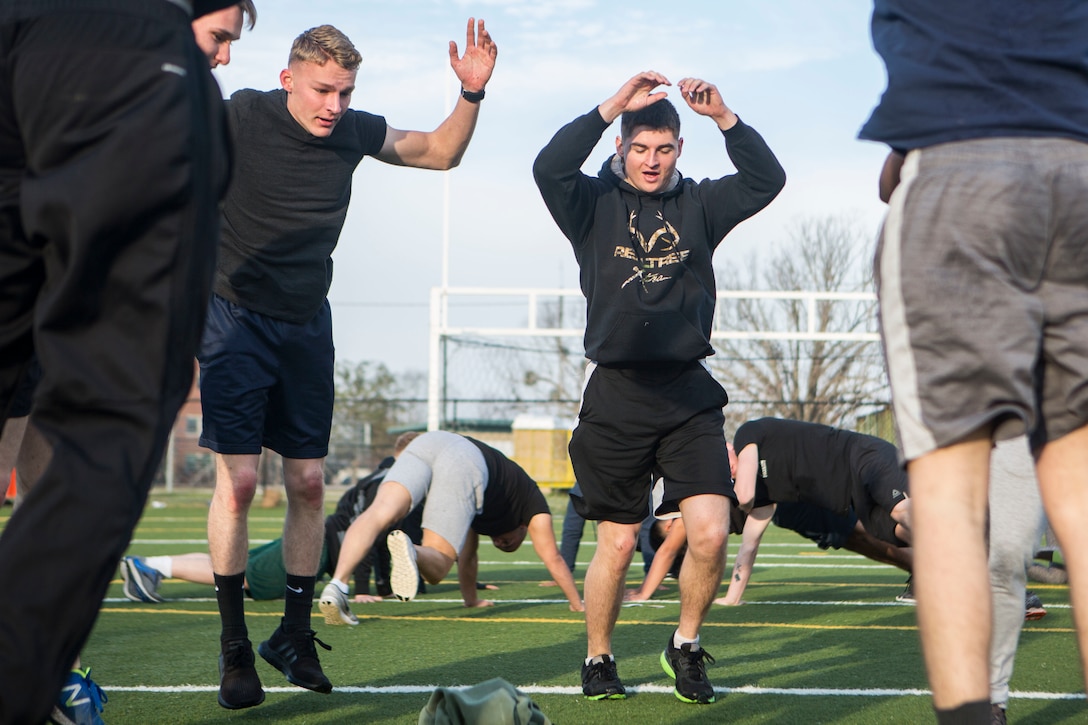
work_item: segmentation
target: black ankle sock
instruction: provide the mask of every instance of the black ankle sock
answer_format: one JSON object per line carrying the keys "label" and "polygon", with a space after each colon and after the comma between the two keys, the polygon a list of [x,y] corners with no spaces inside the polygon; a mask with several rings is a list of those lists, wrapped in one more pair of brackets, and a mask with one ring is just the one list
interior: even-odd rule
{"label": "black ankle sock", "polygon": [[249,638],[244,616],[244,573],[231,575],[213,574],[215,583],[217,599],[222,626],[221,641]]}
{"label": "black ankle sock", "polygon": [[969,702],[949,710],[935,709],[938,725],[988,725],[991,721],[991,704],[988,700]]}
{"label": "black ankle sock", "polygon": [[284,616],[282,622],[283,630],[287,632],[303,629],[310,630],[311,615],[315,585],[315,576],[301,576],[288,573],[286,577],[285,600]]}

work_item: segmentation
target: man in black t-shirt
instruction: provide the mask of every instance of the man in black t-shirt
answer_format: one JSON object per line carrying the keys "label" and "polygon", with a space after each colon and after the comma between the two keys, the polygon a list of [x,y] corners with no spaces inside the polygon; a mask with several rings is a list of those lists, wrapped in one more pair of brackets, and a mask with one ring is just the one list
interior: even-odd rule
{"label": "man in black t-shirt", "polygon": [[[780,514],[788,529],[822,528],[836,517],[840,523],[856,520],[855,542],[865,546],[864,555],[905,568],[909,567],[901,549],[910,545],[910,504],[906,472],[899,466],[896,448],[884,439],[814,423],[768,417],[746,422],[738,428],[728,452],[740,509],[749,515],[744,523],[741,545],[735,556],[729,591],[718,603],[737,604],[751,574],[759,543],[779,504],[802,504]],[[842,531],[837,538],[827,538],[828,545],[845,545]],[[825,513],[827,518],[814,517],[803,521],[805,511]]]}
{"label": "man in black t-shirt", "polygon": [[327,294],[332,277],[332,256],[346,216],[354,170],[366,155],[393,165],[445,170],[457,165],[469,144],[498,51],[482,23],[469,19],[464,56],[450,43],[450,64],[464,90],[450,116],[433,132],[404,131],[390,127],[383,117],[349,108],[361,56],[349,39],[333,26],[323,25],[304,32],[293,42],[287,68],[280,73],[280,89],[264,93],[248,89],[235,92],[226,106],[236,145],[234,177],[223,206],[222,233],[213,292],[199,355],[204,423],[200,443],[217,453],[216,491],[209,512],[208,530],[222,627],[219,703],[230,710],[258,705],[264,699],[245,622],[242,590],[248,546],[247,519],[255,489],[261,449],[268,448],[282,454],[288,510],[283,533],[286,579],[284,615],[279,626],[257,651],[293,684],[326,694],[333,689],[318,660],[310,621],[323,520],[324,460],[328,450],[334,394],[332,325]]}
{"label": "man in black t-shirt", "polygon": [[909,574],[913,574],[913,553],[908,546],[883,540],[870,534],[861,523],[852,509],[846,514],[838,514],[806,502],[783,502],[754,507],[749,516],[737,509],[730,523],[730,533],[741,533],[741,541],[734,558],[734,565],[726,594],[713,602],[720,605],[739,605],[751,575],[761,539],[770,523],[789,529],[814,542],[822,549],[843,548],[879,562],[898,567]]}
{"label": "man in black t-shirt", "polygon": [[393,522],[422,505],[422,544],[414,546],[402,532],[394,531],[387,537],[393,561],[392,580],[394,594],[405,601],[414,598],[420,574],[428,583],[438,584],[457,562],[460,588],[466,607],[491,606],[491,602],[477,598],[478,536],[488,536],[500,551],[514,553],[528,535],[537,554],[567,597],[571,611],[583,611],[582,599],[556,544],[551,513],[543,494],[524,470],[496,449],[477,440],[446,431],[430,431],[413,440],[387,474],[372,505],[357,518],[343,537],[332,581],[325,588],[318,603],[330,624],[353,619],[347,601],[346,581],[351,572]]}
{"label": "man in black t-shirt", "polygon": [[899,463],[896,448],[890,443],[876,437],[814,423],[773,418],[762,418],[744,423],[736,432],[730,453],[739,505],[742,510],[751,512],[774,503],[797,502],[808,503],[840,515],[856,514],[866,531],[882,541],[898,546],[911,544],[910,505],[906,475]]}

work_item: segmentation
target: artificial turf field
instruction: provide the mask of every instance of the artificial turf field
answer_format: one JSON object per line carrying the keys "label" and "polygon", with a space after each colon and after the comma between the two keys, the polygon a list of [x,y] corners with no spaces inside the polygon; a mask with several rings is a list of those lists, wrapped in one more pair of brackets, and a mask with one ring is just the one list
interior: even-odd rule
{"label": "artificial turf field", "polygon": [[[581,697],[579,675],[585,638],[581,615],[569,611],[559,589],[539,586],[547,576],[528,542],[515,554],[504,554],[481,541],[480,581],[498,584],[492,609],[463,609],[455,578],[432,587],[412,603],[393,601],[352,607],[362,622],[356,627],[326,626],[315,602],[313,623],[319,638],[334,648],[318,652],[335,689],[327,696],[296,688],[258,657],[257,668],[268,694],[264,705],[232,712],[216,705],[219,620],[211,588],[170,579],[162,584],[163,605],[134,604],[123,597],[119,577],[112,586],[83,658],[109,697],[103,716],[106,723],[185,723],[273,721],[279,723],[414,723],[434,688],[470,685],[501,676],[528,693],[554,723],[912,723],[933,721],[912,607],[894,602],[906,579],[901,571],[843,552],[823,552],[794,533],[771,527],[765,535],[744,607],[712,607],[702,634],[703,645],[718,661],[707,670],[719,693],[718,702],[704,707],[678,702],[657,660],[678,615],[676,584],[669,581],[651,602],[624,606],[614,639],[620,674],[630,693],[625,701],[588,702]],[[1011,686],[1010,723],[1088,723],[1066,587],[1031,584],[1049,609],[1045,619],[1025,623]],[[146,556],[205,550],[208,491],[167,494],[154,491],[129,552]],[[283,602],[248,602],[247,616],[253,644],[267,637],[278,623]],[[279,536],[284,510],[253,508],[249,530],[253,544]],[[593,550],[593,526],[587,525],[579,555],[578,584]],[[559,530],[565,500],[549,497]],[[642,581],[638,554],[628,581],[631,587]],[[730,565],[740,537],[730,537]],[[329,510],[341,493],[330,489]]]}

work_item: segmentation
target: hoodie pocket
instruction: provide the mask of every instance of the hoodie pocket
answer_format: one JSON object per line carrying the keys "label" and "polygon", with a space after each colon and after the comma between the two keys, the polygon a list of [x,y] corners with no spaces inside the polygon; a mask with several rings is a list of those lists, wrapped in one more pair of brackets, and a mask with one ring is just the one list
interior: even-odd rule
{"label": "hoodie pocket", "polygon": [[644,362],[683,362],[705,357],[714,351],[702,331],[693,325],[678,311],[654,313],[643,312],[635,313],[621,312],[599,347],[596,359],[601,364]]}

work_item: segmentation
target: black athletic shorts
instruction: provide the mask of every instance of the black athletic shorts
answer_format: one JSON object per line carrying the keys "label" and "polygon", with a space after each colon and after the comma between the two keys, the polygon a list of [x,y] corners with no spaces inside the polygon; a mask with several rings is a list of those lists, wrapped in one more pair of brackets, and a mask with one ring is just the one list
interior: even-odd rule
{"label": "black athletic shorts", "polygon": [[334,397],[332,326],[328,301],[310,321],[299,324],[283,321],[244,308],[213,294],[199,354],[203,428],[199,444],[221,454],[259,454],[263,446],[292,459],[325,458],[329,445]]}
{"label": "black athletic shorts", "polygon": [[665,478],[663,505],[700,494],[720,494],[735,500],[729,466],[722,409],[728,399],[724,388],[715,380],[703,361],[635,368],[606,367],[591,363],[587,368],[580,412],[568,449],[583,496],[570,498],[577,512],[586,519],[638,524],[647,516],[653,479]]}
{"label": "black athletic shorts", "polygon": [[895,535],[896,522],[892,519],[890,513],[895,506],[909,496],[908,478],[894,448],[888,447],[886,453],[871,450],[862,457],[859,468],[858,489],[852,492],[852,502],[858,518],[868,533],[879,540],[898,546],[908,545]]}
{"label": "black athletic shorts", "polygon": [[843,547],[853,532],[857,519],[853,509],[846,515],[836,513],[812,504],[801,502],[786,502],[777,504],[772,519],[774,525],[791,530],[813,541],[822,549],[834,548],[839,549]]}

